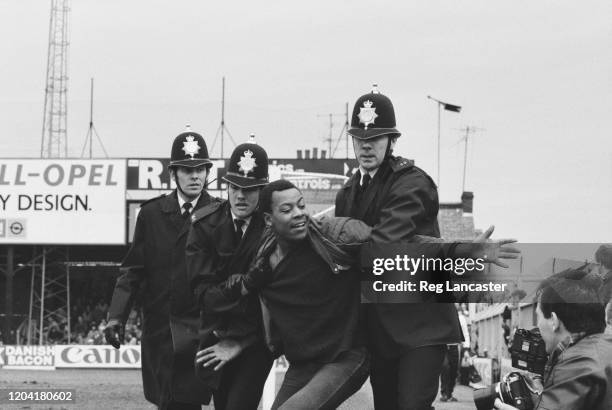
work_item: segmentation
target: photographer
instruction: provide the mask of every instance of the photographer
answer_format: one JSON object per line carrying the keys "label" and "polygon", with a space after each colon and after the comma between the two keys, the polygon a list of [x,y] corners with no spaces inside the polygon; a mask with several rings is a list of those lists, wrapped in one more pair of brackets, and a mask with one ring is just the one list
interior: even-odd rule
{"label": "photographer", "polygon": [[606,332],[612,335],[612,244],[602,244],[595,253],[595,259],[599,266],[599,274],[603,280],[603,284],[601,292],[603,302],[606,304],[606,321],[607,325]]}
{"label": "photographer", "polygon": [[609,302],[606,308],[606,321],[607,325],[606,330],[606,334],[608,334],[612,335],[612,302]]}
{"label": "photographer", "polygon": [[[598,292],[601,285],[601,278],[579,270],[568,270],[555,275],[543,281],[539,288],[536,312],[537,324],[543,338],[549,358],[544,372],[542,392],[533,400],[534,409],[586,409],[603,410],[612,408],[612,335],[604,335],[604,306],[598,296]],[[516,408],[495,399],[495,408],[505,410]]]}

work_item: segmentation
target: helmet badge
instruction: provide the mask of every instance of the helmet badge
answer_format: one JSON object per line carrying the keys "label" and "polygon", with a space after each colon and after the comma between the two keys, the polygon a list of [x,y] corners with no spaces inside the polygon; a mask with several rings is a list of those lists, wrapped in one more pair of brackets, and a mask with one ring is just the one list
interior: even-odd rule
{"label": "helmet badge", "polygon": [[360,123],[364,124],[364,129],[367,130],[369,124],[374,124],[375,120],[378,116],[375,111],[377,107],[372,107],[372,102],[368,100],[363,102],[363,107],[360,107],[360,111],[358,115]]}
{"label": "helmet badge", "polygon": [[192,159],[194,159],[194,155],[198,154],[201,147],[199,146],[198,141],[194,141],[194,136],[190,135],[188,135],[183,143],[183,148],[182,148],[185,153],[185,155],[189,155]]}
{"label": "helmet badge", "polygon": [[248,173],[253,171],[256,166],[257,168],[256,160],[253,156],[253,152],[249,150],[245,151],[243,155],[238,163],[239,169],[244,175],[246,178],[248,175]]}

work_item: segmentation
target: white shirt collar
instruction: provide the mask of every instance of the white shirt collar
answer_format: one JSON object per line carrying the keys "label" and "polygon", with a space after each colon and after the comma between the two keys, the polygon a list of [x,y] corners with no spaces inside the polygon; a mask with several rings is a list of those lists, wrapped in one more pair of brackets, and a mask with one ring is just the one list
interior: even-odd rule
{"label": "white shirt collar", "polygon": [[359,168],[361,176],[360,181],[360,185],[362,185],[363,181],[363,176],[364,178],[365,174],[369,174],[372,179],[373,179],[379,168],[369,171],[366,171],[361,165]]}
{"label": "white shirt collar", "polygon": [[243,233],[245,233],[250,223],[252,216],[252,215],[246,218],[238,218],[230,208],[231,217],[232,215],[232,220],[234,225],[234,229],[236,229],[237,228],[235,222],[233,222],[237,219],[241,219],[245,221],[244,226],[243,224],[242,229]]}
{"label": "white shirt collar", "polygon": [[[184,200],[181,195],[177,192],[179,207],[181,214],[184,212],[183,207],[183,206],[187,201]],[[201,194],[194,199],[195,200],[189,201],[192,205],[190,212],[193,212],[197,203],[201,196]]]}

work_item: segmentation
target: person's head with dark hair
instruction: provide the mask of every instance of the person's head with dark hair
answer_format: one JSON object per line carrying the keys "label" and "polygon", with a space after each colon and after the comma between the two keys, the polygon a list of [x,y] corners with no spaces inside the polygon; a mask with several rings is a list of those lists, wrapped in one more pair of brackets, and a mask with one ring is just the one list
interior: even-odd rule
{"label": "person's head with dark hair", "polygon": [[612,334],[612,244],[601,244],[595,254],[595,259],[599,266],[599,273],[602,277],[604,281],[604,284],[601,290],[601,296],[604,303],[607,303],[606,308],[606,322],[609,330]]}
{"label": "person's head with dark hair", "polygon": [[600,293],[603,303],[606,304],[605,315],[607,325],[611,334],[612,332],[612,274],[604,279],[604,284],[601,289]]}
{"label": "person's head with dark hair", "polygon": [[583,332],[587,334],[600,333],[605,329],[605,316],[604,306],[599,296],[599,292],[602,282],[599,276],[580,270],[574,270],[570,269],[554,275],[544,280],[539,286],[536,311],[537,317],[537,323],[549,353],[553,351],[557,344],[573,333]]}
{"label": "person's head with dark hair", "polygon": [[595,254],[595,259],[597,263],[601,264],[601,266],[609,271],[612,271],[612,244],[601,244]]}
{"label": "person's head with dark hair", "polygon": [[272,182],[262,189],[260,195],[260,199],[259,208],[261,212],[267,213],[271,213],[272,208],[271,204],[272,200],[272,195],[274,192],[287,190],[292,188],[297,190],[298,188],[291,182],[287,180],[281,179]]}
{"label": "person's head with dark hair", "polygon": [[304,239],[307,235],[308,215],[305,209],[305,202],[301,192],[292,182],[285,180],[278,180],[268,184],[260,193],[259,203],[260,211],[264,213],[264,217],[267,225],[271,227],[281,245]]}
{"label": "person's head with dark hair", "polygon": [[612,303],[612,277],[610,277],[603,281],[603,284],[600,290],[600,297],[602,301],[604,304],[608,303],[608,304]]}

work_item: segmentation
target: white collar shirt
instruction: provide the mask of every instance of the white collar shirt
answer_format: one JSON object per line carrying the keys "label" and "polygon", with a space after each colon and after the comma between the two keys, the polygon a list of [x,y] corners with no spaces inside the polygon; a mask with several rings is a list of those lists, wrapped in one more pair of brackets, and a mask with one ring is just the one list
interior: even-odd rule
{"label": "white collar shirt", "polygon": [[360,181],[360,186],[363,185],[363,179],[366,174],[369,174],[372,179],[373,179],[379,168],[369,171],[367,171],[362,167],[360,166],[359,168],[361,176]]}
{"label": "white collar shirt", "polygon": [[242,219],[244,222],[242,229],[243,234],[245,233],[250,223],[252,216],[250,216],[246,218],[239,218],[231,211],[230,210],[234,227],[234,230],[237,230],[237,226],[235,222],[238,219]]}
{"label": "white collar shirt", "polygon": [[[184,211],[183,205],[188,201],[186,201],[182,198],[180,194],[177,194],[178,199],[179,207],[181,214],[184,214],[185,210]],[[201,196],[201,194],[194,199],[195,200],[189,201],[192,205],[189,213],[193,212],[198,201]]]}

